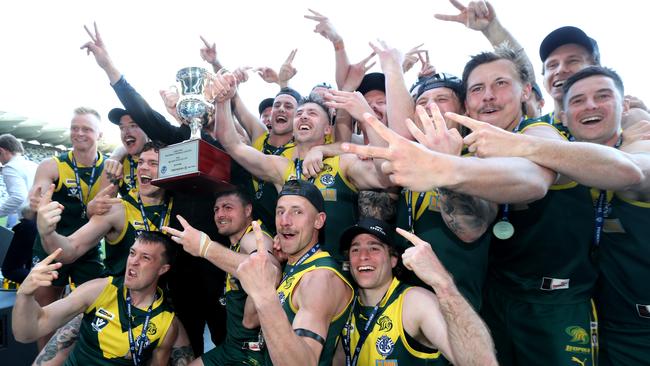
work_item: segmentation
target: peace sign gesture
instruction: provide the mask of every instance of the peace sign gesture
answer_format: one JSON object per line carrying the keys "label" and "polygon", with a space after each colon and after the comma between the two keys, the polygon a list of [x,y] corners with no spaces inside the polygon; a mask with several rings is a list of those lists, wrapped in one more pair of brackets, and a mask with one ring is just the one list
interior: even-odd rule
{"label": "peace sign gesture", "polygon": [[442,153],[459,156],[462,150],[463,144],[463,139],[458,130],[454,128],[448,129],[445,121],[437,105],[433,102],[429,108],[431,118],[423,106],[419,105],[416,106],[416,112],[422,125],[422,130],[419,129],[412,120],[406,119],[406,125],[410,132],[417,141],[431,150]]}
{"label": "peace sign gesture", "polygon": [[211,242],[210,238],[204,233],[191,226],[180,214],[176,216],[183,229],[183,232],[168,226],[162,226],[161,230],[171,235],[171,239],[177,243],[182,245],[184,250],[188,253],[194,256],[201,256],[205,257],[207,254],[207,250]]}
{"label": "peace sign gesture", "polygon": [[466,7],[456,0],[450,0],[450,3],[461,12],[456,15],[435,14],[434,18],[445,21],[452,21],[462,23],[468,28],[479,31],[484,31],[496,18],[496,14],[491,4],[486,1],[471,1]]}
{"label": "peace sign gesture", "polygon": [[318,22],[314,29],[314,32],[319,34],[333,43],[336,43],[342,41],[342,38],[337,32],[329,18],[311,9],[307,10],[313,14],[311,15],[304,15],[305,18]]}
{"label": "peace sign gesture", "polygon": [[94,29],[94,33],[90,31],[88,27],[84,25],[84,29],[89,36],[91,40],[80,47],[81,49],[85,49],[88,55],[93,54],[97,63],[102,69],[106,69],[112,65],[112,62],[107,51],[105,44],[99,32],[96,22],[94,22],[93,25]]}
{"label": "peace sign gesture", "polygon": [[17,293],[23,295],[32,296],[39,287],[52,286],[52,281],[58,278],[58,273],[56,270],[62,266],[61,262],[53,263],[63,250],[59,247],[51,254],[34,266],[19,288]]}

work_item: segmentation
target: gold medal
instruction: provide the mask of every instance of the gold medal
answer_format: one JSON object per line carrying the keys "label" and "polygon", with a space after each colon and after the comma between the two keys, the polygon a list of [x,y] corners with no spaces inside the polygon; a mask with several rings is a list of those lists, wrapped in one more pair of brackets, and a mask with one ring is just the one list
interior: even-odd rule
{"label": "gold medal", "polygon": [[493,226],[493,235],[499,239],[504,240],[508,239],[512,237],[515,231],[514,227],[509,221],[501,220]]}

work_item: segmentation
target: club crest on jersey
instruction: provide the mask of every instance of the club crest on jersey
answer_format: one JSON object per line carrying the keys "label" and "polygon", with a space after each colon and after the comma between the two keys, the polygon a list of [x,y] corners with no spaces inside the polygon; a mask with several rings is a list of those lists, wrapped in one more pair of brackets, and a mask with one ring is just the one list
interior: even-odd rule
{"label": "club crest on jersey", "polygon": [[583,328],[579,326],[570,326],[565,329],[565,333],[571,337],[570,342],[584,344],[588,344],[590,340],[589,333]]}
{"label": "club crest on jersey", "polygon": [[71,186],[73,187],[68,187],[68,196],[71,197],[78,198],[79,192],[78,187],[76,186]]}
{"label": "club crest on jersey", "polygon": [[94,331],[98,332],[98,333],[102,331],[103,328],[107,325],[108,325],[109,321],[101,317],[96,315],[94,320],[92,321],[91,326],[92,327]]}
{"label": "club crest on jersey", "polygon": [[383,315],[377,320],[377,324],[380,326],[379,331],[386,332],[392,330],[393,326],[392,320],[387,315]]}
{"label": "club crest on jersey", "polygon": [[320,182],[324,185],[329,187],[335,183],[335,179],[333,175],[329,174],[325,174],[320,177]]}
{"label": "club crest on jersey", "polygon": [[291,277],[288,277],[285,281],[283,286],[285,290],[291,288],[292,284],[293,284],[294,278],[292,275]]}
{"label": "club crest on jersey", "polygon": [[394,343],[391,338],[385,335],[382,335],[376,342],[376,349],[378,353],[385,357],[389,356],[392,352],[394,348]]}
{"label": "club crest on jersey", "polygon": [[157,328],[156,325],[152,322],[151,322],[148,324],[147,331],[146,333],[150,336],[154,336],[157,332]]}

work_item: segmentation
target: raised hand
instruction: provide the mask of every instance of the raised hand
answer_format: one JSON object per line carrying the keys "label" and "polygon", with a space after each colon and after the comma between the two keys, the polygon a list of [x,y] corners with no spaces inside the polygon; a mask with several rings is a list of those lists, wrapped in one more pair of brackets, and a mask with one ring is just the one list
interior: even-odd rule
{"label": "raised hand", "polygon": [[112,66],[112,62],[109,56],[104,42],[98,30],[96,22],[93,23],[94,29],[94,33],[88,29],[88,27],[84,25],[84,28],[91,40],[80,47],[81,49],[85,49],[88,55],[93,54],[97,63],[102,69],[106,69]]}
{"label": "raised hand", "polygon": [[110,158],[105,160],[104,167],[103,171],[105,175],[105,178],[109,180],[112,184],[118,184],[123,177],[123,165],[119,161]]}
{"label": "raised hand", "polygon": [[421,144],[434,151],[446,154],[459,156],[463,147],[463,138],[456,128],[448,129],[445,121],[437,105],[433,102],[430,108],[431,118],[424,108],[420,105],[416,106],[416,112],[422,125],[422,130],[418,128],[412,120],[406,119],[406,125],[413,137]]}
{"label": "raised hand", "polygon": [[256,240],[256,251],[250,255],[247,259],[238,266],[237,271],[237,277],[248,295],[252,297],[255,302],[262,296],[269,298],[276,297],[275,292],[277,279],[280,275],[278,267],[273,262],[271,256],[267,249],[263,239],[263,234],[258,223],[255,220],[252,224]]}
{"label": "raised hand", "polygon": [[502,129],[485,122],[478,121],[468,117],[456,114],[448,111],[445,115],[448,119],[452,120],[472,130],[472,132],[464,138],[464,142],[468,147],[468,151],[472,153],[477,157],[485,158],[488,157],[505,157],[522,156],[523,152],[519,150],[522,142],[523,135],[513,133]]}
{"label": "raised hand", "polygon": [[204,45],[200,50],[200,55],[202,59],[212,65],[218,65],[219,63],[217,57],[216,44],[214,43],[210,44],[202,35],[200,37]]}
{"label": "raised hand", "polygon": [[121,204],[122,200],[119,198],[117,198],[118,188],[118,184],[112,183],[101,191],[88,203],[87,210],[88,216],[91,217],[95,215],[102,215],[106,214],[110,210],[113,205],[117,204]]}
{"label": "raised hand", "polygon": [[279,85],[279,76],[277,72],[271,68],[269,67],[258,67],[254,69],[254,70],[265,82],[273,84],[274,83]]}
{"label": "raised hand", "polygon": [[211,80],[205,92],[212,96],[215,103],[224,103],[232,98],[237,92],[238,78],[232,73],[222,68],[218,74],[211,77]]}
{"label": "raised hand", "polygon": [[376,63],[375,61],[369,64],[367,63],[375,56],[375,52],[372,52],[370,55],[363,59],[359,62],[355,64],[351,64],[348,69],[346,77],[343,83],[339,88],[343,91],[347,91],[352,92],[356,90],[359,86],[364,76]]}
{"label": "raised hand", "polygon": [[319,34],[330,41],[330,42],[335,43],[342,41],[342,38],[337,32],[329,18],[311,9],[307,10],[313,14],[311,15],[305,15],[304,18],[316,21],[317,23],[314,29],[314,32]]}
{"label": "raised hand", "polygon": [[418,49],[424,45],[423,43],[412,48],[404,54],[404,59],[402,63],[402,69],[404,73],[408,72],[418,61],[422,59],[421,55],[425,53],[428,60],[428,51]]}
{"label": "raised hand", "polygon": [[173,116],[178,120],[181,120],[176,109],[178,101],[179,101],[180,97],[178,90],[176,86],[173,86],[166,90],[159,90],[159,93],[164,103],[166,109],[169,114]]}
{"label": "raised hand", "polygon": [[433,15],[437,19],[445,21],[453,21],[463,24],[468,28],[479,31],[484,31],[496,18],[496,14],[491,4],[486,1],[471,1],[466,7],[456,0],[450,0],[450,3],[461,12],[455,15],[437,14]]}
{"label": "raised hand", "polygon": [[401,66],[403,64],[404,56],[399,50],[393,47],[389,46],[386,42],[382,40],[377,40],[378,44],[374,44],[373,42],[369,42],[370,47],[372,48],[374,53],[378,56],[382,70],[385,70],[391,66],[399,65]]}
{"label": "raised hand", "polygon": [[355,119],[360,121],[363,117],[363,113],[369,113],[374,114],[371,107],[368,104],[366,100],[360,92],[339,91],[331,89],[325,94],[324,98],[326,101],[325,103],[328,107],[338,109],[344,109]]}
{"label": "raised hand", "polygon": [[342,149],[347,152],[372,158],[385,159],[381,164],[381,169],[394,185],[401,186],[419,192],[429,191],[433,188],[450,184],[455,173],[455,166],[451,158],[457,158],[431,151],[421,144],[410,141],[401,136],[384,125],[375,117],[365,112],[364,117],[367,124],[366,128],[371,128],[388,143],[388,147],[365,146],[346,143],[342,144]]}
{"label": "raised hand", "polygon": [[280,87],[285,87],[288,85],[288,81],[296,75],[297,70],[292,64],[293,61],[297,52],[297,49],[293,49],[285,61],[281,66],[278,75],[278,79]]}
{"label": "raised hand", "polygon": [[52,286],[52,281],[58,278],[58,274],[57,270],[63,265],[59,262],[53,263],[62,251],[63,249],[59,248],[33,267],[17,291],[17,294],[32,296],[39,287]]}
{"label": "raised hand", "polygon": [[64,208],[65,207],[56,201],[52,201],[52,196],[55,188],[55,184],[50,184],[47,191],[42,196],[38,205],[37,211],[37,227],[40,235],[44,235],[49,234],[55,231],[57,224],[61,219],[61,215]]}
{"label": "raised hand", "polygon": [[309,150],[302,162],[302,173],[305,177],[310,178],[316,178],[324,166],[323,163],[323,153],[317,145]]}
{"label": "raised hand", "polygon": [[454,282],[451,277],[434,252],[430,244],[421,239],[414,234],[397,227],[397,232],[414,245],[406,249],[402,255],[402,261],[405,267],[413,272],[423,281],[435,289],[445,288]]}
{"label": "raised hand", "polygon": [[421,63],[421,68],[418,74],[418,78],[421,78],[436,74],[436,68],[430,62],[430,60],[428,52],[425,52],[423,58],[422,53],[418,53],[417,55]]}
{"label": "raised hand", "polygon": [[252,67],[246,66],[242,67],[240,67],[234,70],[233,74],[237,80],[238,83],[243,83],[247,81],[248,81],[249,75],[248,76],[248,71],[252,69]]}
{"label": "raised hand", "polygon": [[171,235],[171,239],[177,243],[182,245],[184,250],[188,253],[194,256],[201,256],[201,249],[206,249],[204,245],[210,245],[205,242],[210,240],[206,234],[194,228],[181,216],[177,214],[177,218],[184,230],[182,231],[166,226],[162,226],[161,230]]}

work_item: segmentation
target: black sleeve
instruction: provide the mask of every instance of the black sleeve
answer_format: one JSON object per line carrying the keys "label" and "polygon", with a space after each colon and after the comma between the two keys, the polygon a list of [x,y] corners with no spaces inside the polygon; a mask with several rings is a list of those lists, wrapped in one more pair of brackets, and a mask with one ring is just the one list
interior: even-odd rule
{"label": "black sleeve", "polygon": [[183,141],[189,138],[190,134],[189,127],[184,125],[179,127],[171,124],[164,116],[152,109],[144,99],[122,76],[116,83],[112,86],[117,96],[134,121],[147,135],[150,139],[162,142],[169,145]]}

